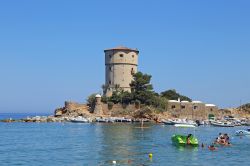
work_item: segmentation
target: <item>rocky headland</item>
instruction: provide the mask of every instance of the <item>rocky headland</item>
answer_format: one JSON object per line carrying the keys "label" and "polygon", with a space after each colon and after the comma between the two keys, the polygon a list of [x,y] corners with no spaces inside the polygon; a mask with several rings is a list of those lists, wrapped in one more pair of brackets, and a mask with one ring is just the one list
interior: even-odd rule
{"label": "rocky headland", "polygon": [[[101,101],[97,100],[97,103],[92,108],[86,104],[81,104],[74,102],[66,101],[64,106],[55,110],[54,115],[46,116],[42,116],[28,117],[21,119],[8,119],[0,120],[0,122],[4,122],[8,123],[13,122],[37,122],[41,123],[54,122],[68,122],[71,118],[80,116],[86,118],[88,118],[91,122],[95,122],[97,118],[122,117],[132,119],[132,120],[145,119],[149,120],[153,122],[160,122],[165,119],[179,118],[176,113],[168,111],[159,111],[158,109],[149,106],[132,104],[128,105],[116,104],[112,105],[112,106],[101,102]],[[218,110],[221,116],[233,116],[239,118],[243,118],[250,119],[250,104],[246,104],[237,108],[223,109]],[[219,119],[221,117],[216,117]]]}

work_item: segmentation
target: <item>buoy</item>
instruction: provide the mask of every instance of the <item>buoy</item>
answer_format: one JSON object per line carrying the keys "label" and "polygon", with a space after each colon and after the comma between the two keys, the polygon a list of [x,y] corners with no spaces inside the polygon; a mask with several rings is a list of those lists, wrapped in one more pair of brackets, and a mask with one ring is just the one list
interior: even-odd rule
{"label": "buoy", "polygon": [[153,154],[151,152],[149,155],[149,158],[152,158],[153,156]]}
{"label": "buoy", "polygon": [[116,161],[111,162],[114,164],[116,164]]}

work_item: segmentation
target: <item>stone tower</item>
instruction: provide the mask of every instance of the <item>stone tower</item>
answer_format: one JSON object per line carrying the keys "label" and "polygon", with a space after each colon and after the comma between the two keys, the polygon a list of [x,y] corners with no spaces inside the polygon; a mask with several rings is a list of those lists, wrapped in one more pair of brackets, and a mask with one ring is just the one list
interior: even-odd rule
{"label": "stone tower", "polygon": [[101,99],[101,95],[97,94],[95,97],[96,101],[95,104],[94,113],[97,114],[103,114],[102,105]]}
{"label": "stone tower", "polygon": [[113,91],[115,91],[117,87],[121,88],[125,91],[131,91],[130,84],[133,78],[133,74],[137,72],[138,61],[138,57],[139,51],[136,49],[132,49],[125,47],[115,47],[117,48],[113,48],[104,50],[105,56],[106,76],[106,80],[104,90],[104,94],[107,96],[111,96]]}

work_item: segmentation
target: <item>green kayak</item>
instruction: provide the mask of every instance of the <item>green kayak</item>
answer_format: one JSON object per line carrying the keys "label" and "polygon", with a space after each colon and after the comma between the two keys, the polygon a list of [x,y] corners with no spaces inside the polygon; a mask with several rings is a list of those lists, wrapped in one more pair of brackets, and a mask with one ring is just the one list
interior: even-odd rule
{"label": "green kayak", "polygon": [[172,137],[172,141],[175,145],[186,146],[184,145],[198,146],[198,139],[196,138],[192,135],[190,137],[190,144],[187,144],[187,136],[185,135],[173,135]]}

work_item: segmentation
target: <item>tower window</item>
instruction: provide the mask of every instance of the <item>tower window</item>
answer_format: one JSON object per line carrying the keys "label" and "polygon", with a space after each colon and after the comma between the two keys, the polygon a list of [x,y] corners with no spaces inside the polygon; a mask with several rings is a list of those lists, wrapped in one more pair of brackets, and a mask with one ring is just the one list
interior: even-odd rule
{"label": "tower window", "polygon": [[120,57],[123,57],[123,54],[120,54]]}
{"label": "tower window", "polygon": [[131,68],[131,75],[135,74],[134,69],[135,68]]}
{"label": "tower window", "polygon": [[131,56],[134,58],[134,55]]}
{"label": "tower window", "polygon": [[112,55],[109,55],[110,59],[112,58]]}
{"label": "tower window", "polygon": [[111,84],[111,81],[109,81],[109,84]]}
{"label": "tower window", "polygon": [[198,109],[198,106],[194,106],[193,108],[194,110]]}
{"label": "tower window", "polygon": [[175,105],[172,105],[171,107],[172,109],[176,108]]}
{"label": "tower window", "polygon": [[112,71],[112,69],[113,68],[109,67],[109,70]]}
{"label": "tower window", "polygon": [[183,109],[185,109],[185,106],[183,105],[180,107]]}

